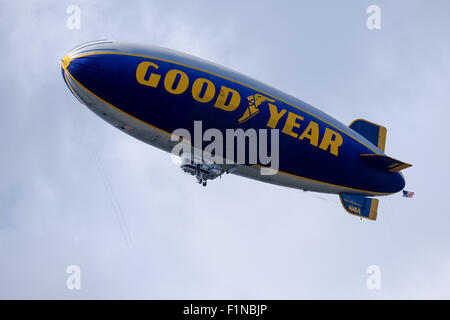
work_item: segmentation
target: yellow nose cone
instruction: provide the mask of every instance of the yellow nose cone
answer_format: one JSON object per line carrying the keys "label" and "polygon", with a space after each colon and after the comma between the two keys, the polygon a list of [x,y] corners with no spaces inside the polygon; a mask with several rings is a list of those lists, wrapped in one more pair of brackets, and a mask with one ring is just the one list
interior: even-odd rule
{"label": "yellow nose cone", "polygon": [[71,59],[72,58],[68,55],[66,55],[62,60],[62,67],[64,70],[68,68],[67,67],[70,65]]}

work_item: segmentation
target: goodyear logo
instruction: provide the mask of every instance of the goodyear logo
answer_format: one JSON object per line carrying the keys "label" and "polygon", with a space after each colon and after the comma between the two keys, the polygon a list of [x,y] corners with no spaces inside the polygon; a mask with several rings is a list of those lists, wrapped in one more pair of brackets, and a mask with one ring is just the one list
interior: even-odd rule
{"label": "goodyear logo", "polygon": [[[240,124],[256,116],[260,111],[260,107],[267,106],[269,109],[270,116],[266,124],[267,127],[274,129],[278,127],[281,128],[281,132],[296,139],[306,141],[313,145],[338,157],[339,148],[343,142],[342,135],[327,127],[321,137],[319,133],[319,124],[312,120],[305,126],[301,125],[304,117],[285,109],[279,109],[275,104],[275,100],[258,93],[247,97],[247,107],[243,114],[238,120]],[[190,92],[193,99],[202,103],[208,103],[213,102],[215,107],[231,113],[236,110],[241,103],[241,96],[237,90],[222,85],[218,91],[212,80],[200,77],[193,81]],[[171,69],[164,75],[163,84],[165,90],[170,93],[176,95],[185,94],[189,87],[191,80],[185,72],[177,69]],[[156,88],[160,85],[161,81],[162,75],[158,73],[159,65],[149,61],[143,61],[137,66],[136,73],[137,82],[143,85]],[[146,77],[150,69],[153,69],[149,76]]]}

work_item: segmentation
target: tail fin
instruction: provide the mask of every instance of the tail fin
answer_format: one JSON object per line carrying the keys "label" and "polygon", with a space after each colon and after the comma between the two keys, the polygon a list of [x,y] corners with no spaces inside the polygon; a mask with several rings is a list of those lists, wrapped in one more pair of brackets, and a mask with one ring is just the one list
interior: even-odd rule
{"label": "tail fin", "polygon": [[353,130],[357,132],[368,140],[380,149],[383,153],[385,150],[386,136],[387,132],[386,128],[382,126],[368,121],[363,119],[356,119],[348,126]]}
{"label": "tail fin", "polygon": [[342,205],[347,212],[353,215],[359,216],[359,217],[368,219],[376,221],[377,216],[377,212],[379,200],[374,198],[369,198],[363,195],[355,194],[344,193],[340,193],[339,195]]}
{"label": "tail fin", "polygon": [[399,172],[399,171],[412,166],[412,165],[395,159],[387,156],[386,155],[374,154],[361,154],[360,156],[369,164],[383,171],[395,172]]}
{"label": "tail fin", "polygon": [[[352,122],[349,126],[351,129],[357,132],[379,148],[383,153],[385,150],[386,136],[387,132],[386,128],[382,126],[368,121],[363,119],[357,119]],[[361,154],[360,156],[368,163],[373,166],[383,171],[396,172],[412,166],[409,164],[384,155],[378,154]]]}

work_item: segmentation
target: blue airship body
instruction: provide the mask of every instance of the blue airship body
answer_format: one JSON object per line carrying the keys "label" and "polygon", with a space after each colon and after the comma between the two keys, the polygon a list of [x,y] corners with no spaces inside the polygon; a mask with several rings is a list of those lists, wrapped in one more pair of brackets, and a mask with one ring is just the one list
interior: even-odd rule
{"label": "blue airship body", "polygon": [[386,128],[362,119],[355,120],[350,126],[346,126],[325,113],[302,101],[244,75],[207,61],[182,53],[155,46],[146,46],[114,41],[97,41],[78,46],[62,59],[63,78],[70,90],[80,101],[105,120],[125,132],[149,144],[169,152],[173,149],[175,142],[170,137],[176,129],[183,128],[195,136],[194,123],[201,121],[202,130],[215,129],[226,135],[226,129],[243,130],[278,129],[279,161],[276,173],[269,175],[259,174],[263,163],[245,163],[224,165],[184,163],[183,169],[197,177],[204,184],[225,172],[279,185],[311,191],[339,194],[343,206],[350,214],[376,220],[378,200],[372,197],[395,193],[403,189],[405,181],[400,171],[410,165],[387,156],[384,152]]}

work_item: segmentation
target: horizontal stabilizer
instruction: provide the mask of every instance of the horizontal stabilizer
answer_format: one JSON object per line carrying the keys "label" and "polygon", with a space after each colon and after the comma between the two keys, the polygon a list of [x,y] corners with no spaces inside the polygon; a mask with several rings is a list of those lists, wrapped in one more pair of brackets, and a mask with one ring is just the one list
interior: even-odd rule
{"label": "horizontal stabilizer", "polygon": [[360,156],[368,163],[373,166],[383,171],[395,172],[399,172],[399,171],[412,166],[412,165],[409,164],[384,155],[378,154],[361,154]]}
{"label": "horizontal stabilizer", "polygon": [[344,208],[348,213],[364,218],[372,220],[376,220],[377,216],[378,202],[380,200],[373,198],[369,198],[363,195],[355,194],[344,193],[340,193],[339,196],[342,204]]}
{"label": "horizontal stabilizer", "polygon": [[357,132],[368,140],[382,151],[384,152],[385,150],[386,136],[387,132],[386,128],[382,126],[368,121],[363,119],[357,119],[352,122],[349,126],[351,129]]}

